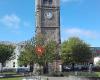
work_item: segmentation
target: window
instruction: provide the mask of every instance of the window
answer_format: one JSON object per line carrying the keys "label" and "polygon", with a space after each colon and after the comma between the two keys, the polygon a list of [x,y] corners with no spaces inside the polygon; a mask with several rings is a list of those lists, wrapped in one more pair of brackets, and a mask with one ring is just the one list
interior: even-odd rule
{"label": "window", "polygon": [[49,0],[49,4],[52,4],[52,0]]}
{"label": "window", "polygon": [[52,4],[52,0],[43,0],[43,4],[50,3],[48,4]]}
{"label": "window", "polygon": [[27,64],[23,65],[26,67],[27,67]]}
{"label": "window", "polygon": [[43,0],[43,4],[46,4],[48,1],[49,0]]}
{"label": "window", "polygon": [[19,66],[22,67],[22,65]]}
{"label": "window", "polygon": [[13,67],[15,67],[15,62],[13,62]]}

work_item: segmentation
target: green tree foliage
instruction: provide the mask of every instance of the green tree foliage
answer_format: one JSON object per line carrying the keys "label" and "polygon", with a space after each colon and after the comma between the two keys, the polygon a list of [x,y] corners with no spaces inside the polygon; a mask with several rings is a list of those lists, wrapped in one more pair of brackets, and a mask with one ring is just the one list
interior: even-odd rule
{"label": "green tree foliage", "polygon": [[[33,38],[29,41],[27,43],[24,49],[21,53],[19,57],[19,59],[18,59],[20,64],[26,64],[37,63],[41,65],[42,65],[48,62],[52,62],[53,60],[56,47],[56,42],[52,41],[47,42],[49,43],[44,44],[43,38],[44,40],[43,36],[41,39],[41,37],[39,38]],[[42,56],[38,56],[35,50],[37,45],[43,46],[44,47],[44,51]]]}
{"label": "green tree foliage", "polygon": [[52,41],[49,41],[45,46],[45,52],[43,56],[46,63],[47,62],[52,62],[53,61],[55,57],[54,56],[56,52],[56,42]]}
{"label": "green tree foliage", "polygon": [[91,54],[90,46],[85,42],[77,37],[72,37],[70,38],[66,41],[63,42],[61,46],[62,55],[61,55],[64,62],[69,63],[75,63],[88,62],[91,58],[92,55]]}
{"label": "green tree foliage", "polygon": [[30,64],[28,65],[33,64],[34,58],[35,60],[36,55],[34,54],[35,52],[34,47],[35,49],[35,39],[33,37],[31,40],[27,41],[25,46],[24,47],[24,48],[21,52],[19,56],[18,61],[20,65],[23,65]]}
{"label": "green tree foliage", "polygon": [[0,63],[4,64],[2,63],[4,63],[11,58],[12,55],[13,57],[14,47],[15,46],[10,45],[0,44]]}

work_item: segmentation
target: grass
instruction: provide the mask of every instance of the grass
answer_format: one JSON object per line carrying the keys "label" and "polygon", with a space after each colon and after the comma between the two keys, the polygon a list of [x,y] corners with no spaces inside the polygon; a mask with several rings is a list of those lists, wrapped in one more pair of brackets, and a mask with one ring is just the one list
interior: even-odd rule
{"label": "grass", "polygon": [[18,74],[15,73],[17,72],[0,72],[0,74],[6,74],[15,75],[17,76],[13,78],[0,78],[0,80],[22,80],[22,77],[17,77],[18,76],[22,76]]}
{"label": "grass", "polygon": [[18,78],[20,77],[16,78],[1,78],[0,80],[22,80],[22,78]]}
{"label": "grass", "polygon": [[16,74],[16,72],[0,72],[0,74]]}
{"label": "grass", "polygon": [[96,72],[94,73],[98,75],[99,78],[100,76],[100,72]]}

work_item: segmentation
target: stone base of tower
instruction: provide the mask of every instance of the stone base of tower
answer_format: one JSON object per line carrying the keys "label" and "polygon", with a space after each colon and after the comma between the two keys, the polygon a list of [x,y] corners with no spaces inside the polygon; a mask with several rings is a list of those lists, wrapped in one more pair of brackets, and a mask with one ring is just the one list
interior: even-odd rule
{"label": "stone base of tower", "polygon": [[61,72],[62,71],[61,68],[62,63],[61,60],[54,60],[53,65],[54,72]]}
{"label": "stone base of tower", "polygon": [[58,72],[62,72],[62,61],[60,60],[54,60],[53,63],[48,63],[48,73],[51,75],[53,75],[53,73]]}

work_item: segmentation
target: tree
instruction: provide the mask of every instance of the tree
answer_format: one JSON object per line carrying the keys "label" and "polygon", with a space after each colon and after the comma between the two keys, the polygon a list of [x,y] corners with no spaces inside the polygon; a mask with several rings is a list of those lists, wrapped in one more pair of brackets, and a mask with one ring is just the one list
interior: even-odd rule
{"label": "tree", "polygon": [[33,37],[32,39],[28,41],[24,44],[27,44],[24,46],[24,50],[22,50],[18,58],[19,65],[24,65],[28,64],[28,65],[32,63],[33,62],[34,48],[35,44],[33,43],[35,42]]}
{"label": "tree", "polygon": [[12,55],[13,57],[14,47],[15,46],[10,45],[0,44],[0,63],[3,65],[8,59],[9,61]]}
{"label": "tree", "polygon": [[[39,38],[33,38],[27,42],[26,46],[25,47],[24,51],[22,51],[19,57],[19,59],[18,59],[20,64],[32,64],[37,63],[41,66],[43,66],[47,64],[49,62],[53,62],[54,58],[54,55],[56,47],[56,42],[52,41],[50,41],[45,44],[44,45],[44,41],[43,38],[44,40],[43,35],[41,38],[39,35]],[[36,50],[36,46],[38,46],[38,45],[43,47],[44,49],[44,51],[41,56],[37,55]]]}
{"label": "tree", "polygon": [[92,54],[91,53],[90,46],[85,42],[77,37],[72,37],[70,38],[66,41],[63,42],[61,46],[62,55],[60,56],[62,56],[62,60],[67,63],[76,63],[89,62],[89,61],[91,58]]}

